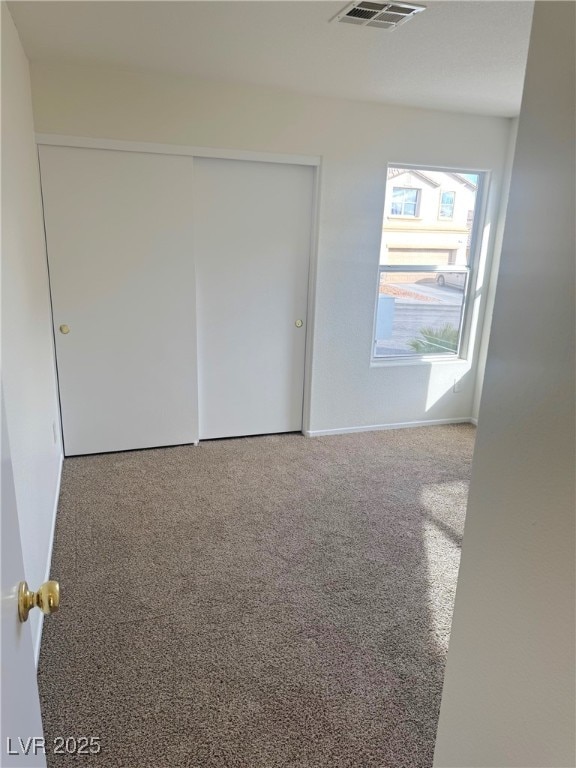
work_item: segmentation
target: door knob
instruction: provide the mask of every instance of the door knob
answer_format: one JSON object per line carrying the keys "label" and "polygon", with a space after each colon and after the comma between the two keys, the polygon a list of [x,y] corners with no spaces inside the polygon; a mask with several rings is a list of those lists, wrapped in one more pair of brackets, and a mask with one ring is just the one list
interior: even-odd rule
{"label": "door knob", "polygon": [[37,593],[29,590],[27,582],[24,581],[19,583],[18,594],[18,611],[20,622],[26,622],[31,608],[36,607],[40,608],[44,614],[48,615],[57,611],[59,607],[60,597],[60,590],[58,581],[48,581],[41,585]]}
{"label": "door knob", "polygon": [[64,324],[63,324],[59,326],[59,329],[62,334],[68,334],[70,330],[68,325]]}
{"label": "door knob", "polygon": [[303,321],[300,319],[299,319],[295,321],[295,325],[297,328],[301,328],[303,325]]}

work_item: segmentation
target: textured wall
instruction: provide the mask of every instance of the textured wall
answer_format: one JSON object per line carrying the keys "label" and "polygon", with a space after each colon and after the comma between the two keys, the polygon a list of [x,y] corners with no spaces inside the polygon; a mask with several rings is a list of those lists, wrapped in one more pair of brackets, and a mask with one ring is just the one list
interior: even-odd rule
{"label": "textured wall", "polygon": [[[38,132],[261,151],[321,155],[323,159],[319,225],[318,268],[312,375],[311,431],[435,419],[466,418],[472,414],[476,367],[467,362],[370,367],[371,347],[387,162],[412,163],[493,170],[486,231],[492,244],[498,215],[498,200],[511,122],[507,119],[472,116],[298,95],[270,89],[194,81],[187,78],[34,63],[32,69],[35,122]],[[461,379],[461,392],[453,393],[454,378]],[[475,323],[483,307],[477,301]]]}
{"label": "textured wall", "polygon": [[563,2],[536,3],[516,150],[480,414],[460,572],[435,757],[436,768],[479,766],[491,767],[553,768],[575,766],[575,573],[574,569],[575,489],[575,231],[575,52],[576,5]]}

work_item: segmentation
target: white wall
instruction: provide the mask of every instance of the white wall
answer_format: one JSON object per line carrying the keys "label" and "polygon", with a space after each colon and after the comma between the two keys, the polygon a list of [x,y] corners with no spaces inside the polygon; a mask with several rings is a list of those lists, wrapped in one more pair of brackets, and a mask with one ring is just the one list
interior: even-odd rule
{"label": "white wall", "polygon": [[[47,578],[62,458],[48,283],[37,154],[35,145],[28,63],[7,7],[3,2],[1,12],[2,28],[2,228],[1,251],[2,285],[2,373],[6,402],[6,420],[11,447],[16,495],[22,542],[25,576],[31,588],[36,588]],[[40,611],[33,611],[29,619],[37,653],[41,630]]]}
{"label": "white wall", "polygon": [[464,540],[434,765],[438,768],[453,766],[568,768],[576,765],[575,738],[575,428],[575,184],[576,5],[563,2],[536,3],[497,291],[482,400]]}
{"label": "white wall", "polygon": [[[235,149],[316,155],[323,157],[321,192],[316,317],[313,346],[311,432],[422,420],[469,418],[472,414],[475,370],[468,362],[451,362],[370,366],[374,313],[387,162],[493,170],[492,189],[488,211],[490,242],[494,239],[499,194],[511,123],[509,119],[480,117],[299,95],[267,88],[234,86],[173,76],[52,65],[38,62],[31,64],[35,121],[37,132]],[[452,392],[455,377],[462,379],[460,393]]]}
{"label": "white wall", "polygon": [[513,163],[517,136],[518,118],[514,118],[511,127],[506,161],[500,198],[500,214],[497,221],[495,234],[492,265],[489,273],[485,274],[485,285],[484,290],[487,297],[484,318],[484,331],[481,335],[477,358],[476,375],[476,380],[472,410],[473,422],[477,424],[485,372],[486,361],[488,352],[489,332],[492,320],[496,290],[507,211]]}

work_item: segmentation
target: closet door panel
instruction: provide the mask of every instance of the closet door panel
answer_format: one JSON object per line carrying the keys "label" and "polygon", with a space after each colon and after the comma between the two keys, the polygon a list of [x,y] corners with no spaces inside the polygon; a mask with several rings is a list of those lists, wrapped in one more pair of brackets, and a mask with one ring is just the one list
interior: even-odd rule
{"label": "closet door panel", "polygon": [[314,190],[314,169],[309,166],[219,159],[197,158],[195,162],[194,229],[194,251],[197,277],[200,439],[296,431],[302,431],[302,418],[309,269]]}
{"label": "closet door panel", "polygon": [[193,158],[179,156],[51,146],[41,146],[40,159],[58,372],[66,456],[188,443],[198,441],[195,279],[192,249]]}

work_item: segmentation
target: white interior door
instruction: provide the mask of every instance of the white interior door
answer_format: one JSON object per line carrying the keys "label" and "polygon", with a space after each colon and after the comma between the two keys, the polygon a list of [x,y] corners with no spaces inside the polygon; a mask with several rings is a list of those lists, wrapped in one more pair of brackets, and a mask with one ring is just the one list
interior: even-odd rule
{"label": "white interior door", "polygon": [[200,435],[201,439],[302,430],[302,422],[307,302],[315,169],[308,166],[219,159],[196,158],[194,168],[194,256],[196,267],[197,294],[199,404]]}
{"label": "white interior door", "polygon": [[[46,765],[42,740],[43,734],[30,625],[19,621],[17,593],[20,581],[25,580],[9,441],[5,415],[4,401],[2,392],[1,415],[1,537],[1,647],[0,760],[1,768],[8,768],[36,766],[40,768]],[[41,585],[30,585],[33,590]]]}
{"label": "white interior door", "polygon": [[192,258],[191,202],[193,193],[192,157],[51,146],[39,147],[65,450],[66,455],[83,454],[197,442],[198,436],[194,266]]}

